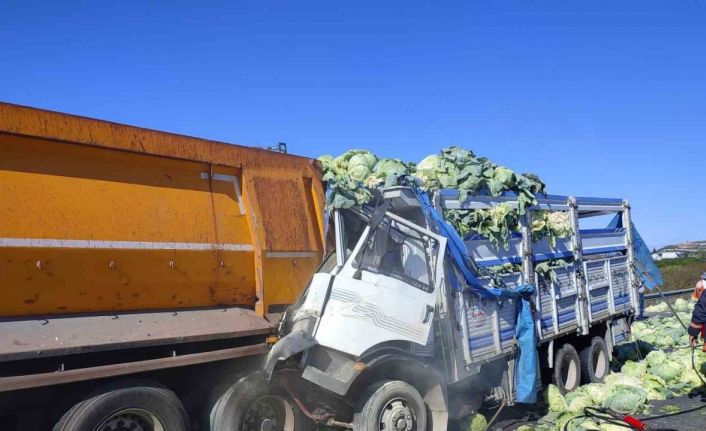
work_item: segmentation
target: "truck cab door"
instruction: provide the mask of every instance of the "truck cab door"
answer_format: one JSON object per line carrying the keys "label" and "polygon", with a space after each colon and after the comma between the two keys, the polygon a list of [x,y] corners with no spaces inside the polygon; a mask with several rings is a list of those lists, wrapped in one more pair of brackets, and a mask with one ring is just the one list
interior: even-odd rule
{"label": "truck cab door", "polygon": [[425,346],[429,340],[437,299],[443,276],[443,261],[446,239],[388,212],[377,226],[366,228],[354,250],[344,264],[341,270],[334,278],[329,299],[316,331],[316,340],[321,345],[356,356],[381,343],[392,341],[406,341]]}

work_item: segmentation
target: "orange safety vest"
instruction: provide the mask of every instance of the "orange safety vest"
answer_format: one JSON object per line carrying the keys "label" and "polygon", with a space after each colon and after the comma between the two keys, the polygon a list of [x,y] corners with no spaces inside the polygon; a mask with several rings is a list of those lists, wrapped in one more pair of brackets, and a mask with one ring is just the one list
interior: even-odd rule
{"label": "orange safety vest", "polygon": [[692,299],[694,300],[698,300],[705,289],[706,288],[706,284],[703,279],[698,281],[696,285],[693,293],[692,294]]}

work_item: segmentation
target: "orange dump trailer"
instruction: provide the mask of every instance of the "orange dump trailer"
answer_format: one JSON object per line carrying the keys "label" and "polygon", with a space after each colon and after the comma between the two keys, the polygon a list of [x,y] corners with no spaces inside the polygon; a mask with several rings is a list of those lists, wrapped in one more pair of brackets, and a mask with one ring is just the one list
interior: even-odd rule
{"label": "orange dump trailer", "polygon": [[261,316],[293,301],[322,257],[322,189],[311,159],[197,139],[0,103],[0,275],[0,316],[17,316],[239,305],[255,308]]}
{"label": "orange dump trailer", "polygon": [[[0,103],[0,369],[0,393],[166,369],[261,354],[266,350],[265,338],[273,332],[274,317],[295,300],[321,261],[323,248],[323,193],[317,164],[311,159],[14,105]],[[2,426],[3,406],[0,398],[0,429],[11,429]]]}

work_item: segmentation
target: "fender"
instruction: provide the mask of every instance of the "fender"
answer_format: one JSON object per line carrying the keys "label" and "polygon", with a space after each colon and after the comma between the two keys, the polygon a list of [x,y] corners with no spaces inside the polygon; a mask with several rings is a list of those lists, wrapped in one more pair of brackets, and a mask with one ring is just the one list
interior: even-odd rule
{"label": "fender", "polygon": [[293,356],[317,345],[316,340],[305,330],[301,329],[293,332],[281,339],[273,346],[268,355],[263,366],[263,372],[268,382],[271,380],[272,374],[277,364],[281,361],[286,360]]}

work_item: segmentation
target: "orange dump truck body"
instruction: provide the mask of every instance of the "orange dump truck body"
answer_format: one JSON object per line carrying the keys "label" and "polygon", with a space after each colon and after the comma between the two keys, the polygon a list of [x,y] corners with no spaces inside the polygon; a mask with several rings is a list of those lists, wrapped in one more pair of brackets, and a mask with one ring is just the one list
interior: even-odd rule
{"label": "orange dump truck body", "polygon": [[0,317],[116,311],[175,309],[238,305],[254,309],[260,316],[281,311],[284,305],[292,303],[311,277],[322,257],[323,193],[317,165],[310,159],[8,104],[0,103]]}

